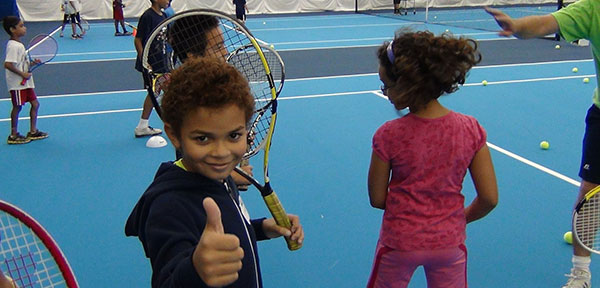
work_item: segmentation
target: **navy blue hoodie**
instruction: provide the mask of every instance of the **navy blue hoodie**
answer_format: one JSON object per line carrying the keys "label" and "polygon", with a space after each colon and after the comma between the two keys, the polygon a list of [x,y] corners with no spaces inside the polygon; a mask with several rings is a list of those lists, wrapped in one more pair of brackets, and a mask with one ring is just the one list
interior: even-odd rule
{"label": "navy blue hoodie", "polygon": [[202,202],[205,197],[213,198],[221,210],[222,221],[225,233],[235,234],[240,240],[240,244],[244,251],[244,256],[238,280],[227,287],[262,287],[256,242],[267,238],[262,230],[262,218],[247,222],[241,212],[238,200],[239,193],[231,177],[226,178],[226,185],[197,173],[188,172],[169,161],[161,164],[152,183],[147,189],[135,206],[126,223],[125,232],[126,236],[137,236],[142,243],[146,256],[150,259],[153,271],[152,278],[152,287],[208,287],[200,278],[192,264],[192,255],[205,227],[206,215]]}

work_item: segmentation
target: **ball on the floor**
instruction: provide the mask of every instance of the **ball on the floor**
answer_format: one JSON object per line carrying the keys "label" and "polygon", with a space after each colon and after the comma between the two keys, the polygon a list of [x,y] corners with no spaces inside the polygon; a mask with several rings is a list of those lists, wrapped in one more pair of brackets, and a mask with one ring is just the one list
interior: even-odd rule
{"label": "ball on the floor", "polygon": [[572,68],[572,72],[574,73],[578,72],[578,68],[577,67],[573,67],[575,68]]}
{"label": "ball on the floor", "polygon": [[487,86],[488,83],[487,80],[484,80],[481,82],[483,86]]}
{"label": "ball on the floor", "polygon": [[564,241],[569,244],[572,244],[572,240],[573,240],[572,236],[572,232],[571,231],[567,231],[569,232],[566,232],[563,236]]}
{"label": "ball on the floor", "polygon": [[589,81],[589,78],[585,77],[587,78],[583,78],[583,83],[589,83],[590,79]]}
{"label": "ball on the floor", "polygon": [[549,148],[550,146],[549,142],[545,141],[542,141],[540,144],[540,148],[544,150],[550,149]]}
{"label": "ball on the floor", "polygon": [[556,49],[560,49],[561,48],[560,45],[556,45],[555,48]]}

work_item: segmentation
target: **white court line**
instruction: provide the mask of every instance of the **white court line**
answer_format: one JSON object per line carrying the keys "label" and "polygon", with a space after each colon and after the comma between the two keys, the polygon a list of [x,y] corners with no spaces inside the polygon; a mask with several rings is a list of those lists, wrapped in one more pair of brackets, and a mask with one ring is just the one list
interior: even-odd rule
{"label": "white court line", "polygon": [[[579,186],[581,183],[562,174],[525,158],[487,141],[488,146],[493,149],[514,159],[575,186]],[[330,97],[344,96],[364,94],[373,94],[386,100],[389,99],[378,90],[366,90],[361,91],[330,93],[281,97],[277,99],[281,101],[304,99]],[[37,117],[40,119],[50,118],[71,117],[131,112],[139,112],[143,108],[136,108],[132,109],[125,109],[87,112],[61,114],[47,115],[41,115]],[[138,93],[146,91],[140,88],[139,90],[116,91],[108,92],[82,93],[76,94],[41,96],[37,98],[54,98],[99,95],[113,94],[134,93]],[[572,76],[516,80],[491,82],[497,84],[501,84],[525,82],[542,81],[560,80],[585,77],[590,75],[582,75],[580,76]],[[293,79],[287,81],[303,81],[307,80],[356,77],[377,75],[374,73],[369,74],[353,75],[347,75],[331,77],[308,78],[300,79]],[[473,83],[469,84],[465,84],[465,86],[470,86],[483,85],[480,83]],[[3,118],[0,122],[8,122],[11,118]],[[20,117],[19,120],[28,120],[30,117]],[[0,101],[7,101],[10,99],[0,99]]]}
{"label": "white court line", "polygon": [[[544,166],[534,162],[530,160],[516,154],[500,147],[490,142],[486,142],[489,148],[491,148],[503,154],[523,163],[539,170],[566,182],[578,187],[580,186],[580,182]],[[377,96],[389,100],[386,96],[380,93],[380,91],[372,91],[371,93]]]}

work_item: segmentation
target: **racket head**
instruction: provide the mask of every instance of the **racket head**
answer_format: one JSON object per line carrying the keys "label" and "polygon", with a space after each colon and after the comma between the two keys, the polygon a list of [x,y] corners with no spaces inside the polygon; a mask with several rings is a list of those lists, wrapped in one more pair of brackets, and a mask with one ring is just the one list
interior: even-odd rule
{"label": "racket head", "polygon": [[90,30],[90,26],[89,22],[85,19],[81,18],[81,23],[80,23],[82,26],[83,30],[87,32],[88,31]]}
{"label": "racket head", "polygon": [[276,87],[276,93],[278,97],[281,92],[284,84],[285,78],[285,65],[283,60],[278,52],[274,48],[272,45],[261,44],[260,46],[263,52],[263,54],[268,64],[273,78],[274,84]]}
{"label": "racket head", "polygon": [[587,250],[593,253],[600,254],[600,192],[600,186],[598,186],[591,190],[590,190],[578,204],[574,210],[573,215],[573,221],[572,226],[574,237],[579,244]]}
{"label": "racket head", "polygon": [[16,206],[0,200],[0,266],[2,271],[13,280],[17,287],[63,287],[74,288],[79,287],[73,272],[67,260],[57,244],[47,231],[34,219]]}
{"label": "racket head", "polygon": [[28,56],[31,62],[36,62],[30,69],[30,71],[52,60],[56,56],[58,49],[58,45],[56,40],[51,36],[47,34],[39,34],[30,40],[29,45],[27,51]]}
{"label": "racket head", "polygon": [[[277,94],[269,66],[258,43],[243,23],[219,11],[207,9],[194,9],[178,13],[165,20],[155,27],[144,47],[142,55],[142,64],[152,79],[168,73],[180,66],[189,57],[214,57],[228,62],[241,72],[248,81],[256,104],[255,113],[248,126],[249,130],[255,122],[261,126],[268,127],[272,118],[265,114],[275,111],[276,105],[268,103],[276,99]],[[266,132],[253,133],[252,142],[253,149],[249,149],[248,155],[258,153],[257,149],[266,137]],[[152,95],[157,101],[157,111],[161,112],[161,95]],[[161,87],[161,92],[169,87]],[[262,109],[269,106],[273,109]],[[230,56],[235,53],[235,57]]]}

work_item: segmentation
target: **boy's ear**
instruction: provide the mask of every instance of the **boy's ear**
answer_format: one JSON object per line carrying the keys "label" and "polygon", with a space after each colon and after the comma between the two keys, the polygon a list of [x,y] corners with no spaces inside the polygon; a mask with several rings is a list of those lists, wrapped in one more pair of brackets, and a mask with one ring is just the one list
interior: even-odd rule
{"label": "boy's ear", "polygon": [[171,125],[167,123],[165,123],[164,126],[165,132],[173,145],[176,149],[176,150],[180,150],[181,146],[181,144],[177,135],[179,133],[176,133]]}

